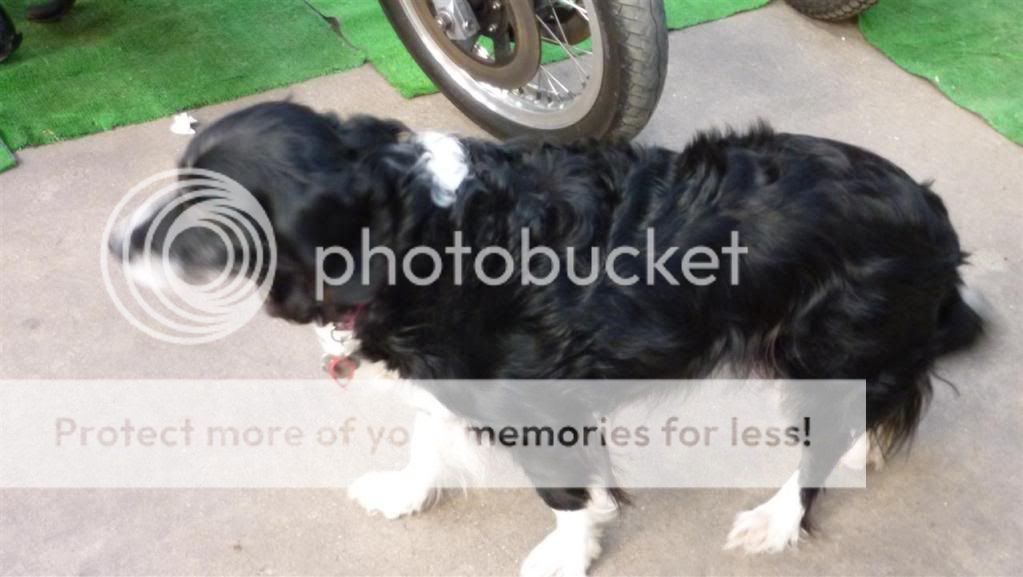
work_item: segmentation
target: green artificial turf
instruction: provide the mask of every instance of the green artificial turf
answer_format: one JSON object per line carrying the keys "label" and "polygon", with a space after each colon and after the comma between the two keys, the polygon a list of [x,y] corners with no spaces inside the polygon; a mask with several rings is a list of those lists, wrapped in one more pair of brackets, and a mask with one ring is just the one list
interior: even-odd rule
{"label": "green artificial turf", "polygon": [[18,164],[12,152],[7,147],[4,142],[0,139],[0,173]]}
{"label": "green artificial turf", "polygon": [[862,17],[859,24],[866,38],[901,67],[930,81],[954,102],[981,115],[998,131],[1018,143],[1023,144],[1023,0],[882,0]]}
{"label": "green artificial turf", "polygon": [[298,0],[80,0],[65,21],[49,24],[27,23],[23,15],[27,0],[1,0],[25,37],[20,49],[0,66],[0,136],[12,150],[53,142],[165,116],[186,109],[227,100],[363,64],[365,56],[344,46],[323,21]]}

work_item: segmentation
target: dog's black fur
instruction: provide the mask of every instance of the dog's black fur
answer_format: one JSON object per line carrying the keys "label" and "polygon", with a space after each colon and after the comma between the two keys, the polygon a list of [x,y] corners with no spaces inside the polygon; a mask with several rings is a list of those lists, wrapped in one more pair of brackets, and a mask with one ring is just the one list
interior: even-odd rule
{"label": "dog's black fur", "polygon": [[[361,116],[343,120],[291,103],[262,104],[227,117],[201,133],[189,146],[181,165],[218,171],[238,181],[260,200],[273,222],[279,258],[268,307],[273,314],[297,323],[334,322],[356,305],[366,305],[355,326],[366,359],[384,362],[409,379],[672,379],[704,377],[722,363],[776,377],[867,380],[867,426],[892,450],[911,437],[931,390],[929,372],[938,356],[968,346],[981,334],[981,318],[960,298],[962,252],[942,200],[889,161],[857,147],[816,137],[776,133],[762,124],[745,133],[703,132],[681,152],[637,145],[504,143],[462,139],[471,171],[450,208],[431,202],[432,178],[422,167],[423,149],[400,123]],[[724,247],[735,230],[750,252],[741,259],[740,282],[734,287],[721,275],[711,286],[660,283],[619,286],[603,276],[592,286],[580,287],[562,278],[548,287],[522,286],[518,274],[501,287],[486,286],[467,273],[464,286],[452,285],[449,266],[439,281],[423,288],[401,280],[391,287],[371,263],[370,282],[329,288],[324,303],[314,299],[315,247],[343,246],[358,254],[361,228],[370,227],[374,245],[391,247],[399,257],[412,246],[426,245],[441,251],[459,230],[469,247],[503,246],[518,258],[520,230],[528,229],[533,246],[544,245],[564,256],[566,247],[576,247],[578,256],[630,245],[645,254],[647,228],[656,229],[659,248],[682,247],[667,267],[677,272],[682,252],[691,246]],[[500,418],[530,394],[507,384],[469,395],[442,390],[430,391],[469,419]],[[848,432],[805,454],[801,481],[827,474],[849,443]],[[585,489],[541,489],[541,496],[555,509],[578,509],[587,503]],[[615,399],[590,399],[580,390],[576,401],[583,412],[639,394],[631,389]],[[802,489],[807,512],[818,489]],[[543,476],[542,467],[523,463],[529,475]],[[645,275],[644,264],[619,273]],[[533,416],[544,411],[541,403],[530,406]]]}

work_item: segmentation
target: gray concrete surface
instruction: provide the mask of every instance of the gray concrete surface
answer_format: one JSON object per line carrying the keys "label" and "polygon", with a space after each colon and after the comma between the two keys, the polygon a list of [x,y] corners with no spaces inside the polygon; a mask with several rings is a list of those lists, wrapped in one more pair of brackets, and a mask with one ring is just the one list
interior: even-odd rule
{"label": "gray concrete surface", "polygon": [[[592,571],[598,575],[1023,575],[1023,449],[1021,252],[1023,236],[1023,149],[997,134],[976,116],[953,105],[927,83],[902,71],[866,43],[854,26],[810,22],[777,3],[767,9],[672,34],[670,75],[661,105],[640,141],[681,148],[698,128],[768,119],[778,128],[848,140],[890,157],[919,179],[933,178],[973,259],[966,277],[993,303],[998,315],[991,337],[980,350],[942,362],[938,372],[959,386],[959,397],[941,385],[909,459],[868,477],[868,490],[830,490],[818,508],[819,534],[795,551],[765,558],[720,551],[734,514],[765,499],[768,491],[640,491],[622,520],[609,531],[605,555]],[[477,491],[445,501],[429,513],[395,523],[368,517],[337,491],[128,490],[0,491],[0,574],[215,575],[510,574],[553,524],[548,512],[529,491]],[[19,153],[23,165],[0,178],[0,378],[318,377],[318,348],[308,331],[259,317],[230,340],[198,348],[169,346],[147,338],[128,325],[109,302],[97,270],[101,232],[112,207],[135,182],[172,165],[187,140],[169,134],[164,120]],[[414,126],[475,134],[480,132],[440,96],[405,102],[369,67],[194,112],[204,122],[250,103],[288,95],[323,109],[394,116]]]}

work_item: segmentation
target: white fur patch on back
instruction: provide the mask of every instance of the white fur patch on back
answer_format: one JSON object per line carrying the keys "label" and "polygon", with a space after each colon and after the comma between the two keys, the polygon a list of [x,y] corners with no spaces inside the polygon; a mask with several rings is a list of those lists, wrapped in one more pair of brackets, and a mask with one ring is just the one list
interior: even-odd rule
{"label": "white fur patch on back", "polygon": [[416,135],[416,140],[425,150],[421,161],[432,176],[434,184],[430,199],[439,207],[450,207],[457,198],[456,191],[468,175],[469,169],[465,156],[465,151],[457,137],[445,134],[433,132],[427,132]]}

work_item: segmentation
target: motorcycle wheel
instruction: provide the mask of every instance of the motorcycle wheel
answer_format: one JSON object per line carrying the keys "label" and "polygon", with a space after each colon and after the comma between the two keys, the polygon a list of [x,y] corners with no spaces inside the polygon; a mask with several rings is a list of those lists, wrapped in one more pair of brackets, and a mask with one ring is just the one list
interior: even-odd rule
{"label": "motorcycle wheel", "polygon": [[838,21],[853,18],[877,3],[878,0],[787,0],[790,5],[797,10],[813,18],[828,21]]}
{"label": "motorcycle wheel", "polygon": [[[382,6],[401,40],[426,74],[460,110],[490,132],[501,137],[526,134],[556,141],[571,141],[579,138],[626,139],[635,136],[648,122],[663,89],[668,56],[664,7],[660,0],[381,0]],[[465,19],[466,8],[472,13]]]}

